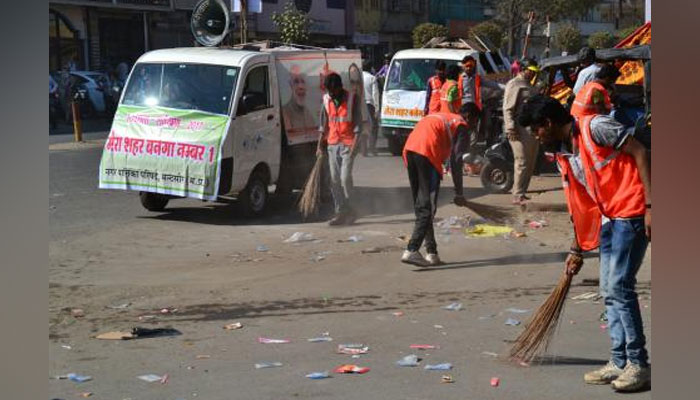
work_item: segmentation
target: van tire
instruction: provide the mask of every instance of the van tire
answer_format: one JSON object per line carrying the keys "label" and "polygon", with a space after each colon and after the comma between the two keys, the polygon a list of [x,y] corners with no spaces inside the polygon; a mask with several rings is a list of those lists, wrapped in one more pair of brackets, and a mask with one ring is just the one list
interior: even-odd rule
{"label": "van tire", "polygon": [[139,192],[139,196],[142,206],[149,211],[153,211],[155,212],[159,211],[163,211],[169,202],[169,198],[167,196],[155,193],[145,192]]}
{"label": "van tire", "polygon": [[398,156],[402,155],[404,143],[403,142],[399,137],[395,135],[392,135],[388,137],[388,145],[390,153],[394,156]]}
{"label": "van tire", "polygon": [[512,166],[510,167],[505,161],[498,159],[492,159],[483,164],[480,174],[480,179],[483,187],[490,193],[496,193],[503,194],[507,193],[512,189],[514,181],[514,172]]}
{"label": "van tire", "polygon": [[249,217],[259,216],[263,214],[267,205],[269,193],[268,192],[268,182],[266,176],[262,171],[256,170],[251,175],[245,189],[240,194],[238,197],[238,207],[242,216]]}

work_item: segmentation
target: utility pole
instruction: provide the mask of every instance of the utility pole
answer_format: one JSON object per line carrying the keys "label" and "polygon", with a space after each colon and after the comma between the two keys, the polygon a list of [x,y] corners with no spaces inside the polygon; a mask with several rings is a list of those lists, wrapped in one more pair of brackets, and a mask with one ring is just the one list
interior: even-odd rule
{"label": "utility pole", "polygon": [[550,53],[551,33],[551,28],[550,17],[548,14],[546,17],[546,26],[544,34],[545,34],[546,38],[546,47],[544,53],[544,58],[545,58],[549,57]]}
{"label": "utility pole", "polygon": [[526,58],[529,45],[532,27],[532,23],[533,23],[535,19],[535,15],[534,11],[530,11],[528,15],[528,23],[525,38],[524,37],[524,42],[522,54],[522,58]]}
{"label": "utility pole", "polygon": [[243,44],[247,43],[247,0],[240,0],[240,5],[241,9],[240,10],[241,32],[241,44]]}

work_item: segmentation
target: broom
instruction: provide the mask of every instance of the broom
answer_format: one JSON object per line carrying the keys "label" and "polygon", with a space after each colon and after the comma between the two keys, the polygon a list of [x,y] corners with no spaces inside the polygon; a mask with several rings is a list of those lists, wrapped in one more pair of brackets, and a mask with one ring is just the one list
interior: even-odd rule
{"label": "broom", "polygon": [[459,206],[464,206],[484,219],[491,220],[498,223],[505,223],[513,216],[505,208],[487,205],[478,203],[465,199],[465,202]]}
{"label": "broom", "polygon": [[312,170],[304,185],[303,190],[298,203],[298,209],[302,215],[303,219],[306,220],[310,217],[318,214],[321,201],[321,191],[322,171],[325,160],[325,154],[324,154],[316,158],[316,161]]}
{"label": "broom", "polygon": [[510,355],[511,359],[521,362],[530,362],[538,355],[546,351],[556,330],[572,280],[572,276],[564,272],[555,288],[533,316],[523,332],[519,335],[510,351]]}

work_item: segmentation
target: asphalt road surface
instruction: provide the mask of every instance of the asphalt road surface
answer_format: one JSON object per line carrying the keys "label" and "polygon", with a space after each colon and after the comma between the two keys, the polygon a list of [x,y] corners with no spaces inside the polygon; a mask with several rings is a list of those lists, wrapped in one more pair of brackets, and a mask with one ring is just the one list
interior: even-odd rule
{"label": "asphalt road surface", "polygon": [[[293,208],[293,198],[275,198],[266,216],[249,220],[237,214],[235,205],[187,200],[172,201],[165,211],[152,214],[141,207],[136,193],[96,189],[102,134],[79,146],[55,138],[50,147],[49,398],[74,399],[89,391],[94,399],[464,399],[608,399],[614,396],[610,387],[584,385],[582,374],[607,362],[609,339],[600,319],[602,303],[568,300],[557,335],[548,353],[527,368],[507,361],[508,346],[557,281],[571,237],[557,176],[533,178],[533,203],[548,211],[513,212],[509,225],[527,237],[468,238],[460,228],[438,229],[439,252],[446,265],[424,270],[398,262],[405,243],[399,238],[411,233],[413,217],[407,177],[399,156],[359,157],[355,165],[356,203],[361,215],[354,226],[331,228],[323,222],[303,223]],[[177,329],[181,335],[120,341],[94,339],[96,334],[135,327]],[[639,275],[638,288],[648,340],[651,332],[650,249]],[[466,195],[479,203],[509,208],[510,195],[486,195],[476,178],[466,178]],[[476,217],[471,211],[451,205],[451,180],[444,180],[438,217]],[[597,279],[598,260],[592,255],[575,281],[570,296],[597,291],[597,286],[584,286],[584,279]],[[372,368],[363,375],[330,374],[330,379],[309,380],[305,374],[332,370],[343,363]],[[365,343],[370,351],[356,358],[335,352],[338,344]],[[418,367],[398,367],[394,362],[411,353],[422,359]],[[84,384],[52,377],[72,372],[93,377]],[[301,243],[283,242],[296,232],[310,233],[315,240]],[[137,378],[146,374],[167,375],[167,383],[148,383]],[[452,371],[427,371],[425,364],[452,363]],[[281,362],[282,367],[256,370],[254,363]],[[285,344],[260,344],[260,337],[291,340]],[[526,224],[531,220],[546,220],[547,226],[535,230]],[[441,309],[452,302],[463,303],[460,312]],[[414,350],[411,344],[434,344],[436,349]],[[244,328],[228,331],[221,327],[238,321]],[[327,332],[332,342],[308,342]],[[628,396],[637,399],[651,399],[651,391]],[[444,373],[451,374],[455,383],[440,383]],[[520,326],[504,325],[509,317],[523,322]],[[83,309],[84,317],[71,315],[73,309]],[[501,379],[498,388],[489,384],[493,377]]]}

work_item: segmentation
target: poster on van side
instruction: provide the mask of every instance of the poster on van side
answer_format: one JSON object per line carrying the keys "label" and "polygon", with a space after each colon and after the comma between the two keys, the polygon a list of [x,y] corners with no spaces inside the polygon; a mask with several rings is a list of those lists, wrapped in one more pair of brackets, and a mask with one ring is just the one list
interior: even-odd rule
{"label": "poster on van side", "polygon": [[[323,81],[329,73],[335,72],[340,75],[345,89],[360,97],[360,104],[364,104],[363,98],[364,94],[362,77],[360,53],[352,51],[333,52],[287,51],[280,51],[276,56],[276,70],[279,87],[282,118],[288,143],[292,145],[311,142],[318,140],[320,115],[322,107],[322,98],[325,91]],[[366,113],[363,108],[363,120],[367,120]]]}
{"label": "poster on van side", "polygon": [[189,110],[178,110],[155,107],[139,107],[120,105],[115,114],[113,125],[104,147],[99,170],[99,188],[143,191],[208,200],[215,200],[217,196],[220,170],[221,147],[227,131],[229,120],[228,116]]}
{"label": "poster on van side", "polygon": [[381,110],[381,126],[388,127],[411,128],[422,118],[426,99],[426,91],[390,90],[383,95],[384,103]]}

